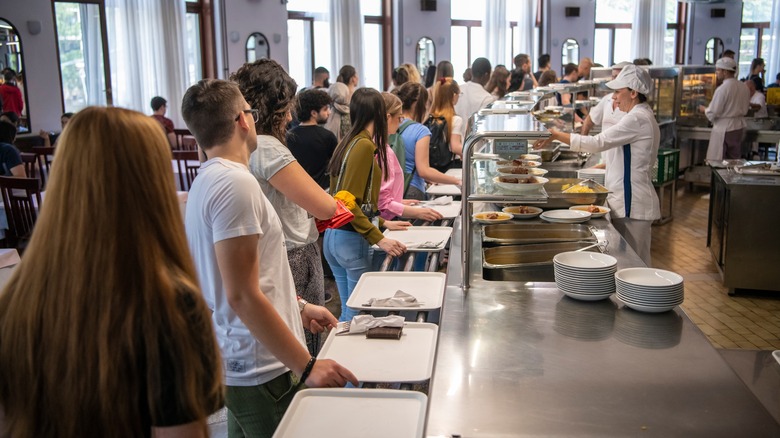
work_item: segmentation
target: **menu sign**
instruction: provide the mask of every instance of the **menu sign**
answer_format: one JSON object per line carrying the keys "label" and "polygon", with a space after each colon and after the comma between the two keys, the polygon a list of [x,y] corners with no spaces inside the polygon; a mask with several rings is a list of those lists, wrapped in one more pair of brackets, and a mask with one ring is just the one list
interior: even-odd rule
{"label": "menu sign", "polygon": [[505,155],[514,156],[528,153],[528,140],[510,139],[512,140],[503,140],[496,139],[494,142],[494,152],[500,155]]}

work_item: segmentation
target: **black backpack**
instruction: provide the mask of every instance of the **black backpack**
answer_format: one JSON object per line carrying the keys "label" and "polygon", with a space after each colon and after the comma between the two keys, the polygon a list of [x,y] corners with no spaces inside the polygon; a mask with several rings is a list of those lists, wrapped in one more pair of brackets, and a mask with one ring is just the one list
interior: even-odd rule
{"label": "black backpack", "polygon": [[429,149],[429,165],[441,172],[445,172],[449,167],[453,160],[453,155],[450,149],[447,137],[448,126],[446,120],[443,116],[436,116],[430,115],[424,124],[430,131],[431,135]]}

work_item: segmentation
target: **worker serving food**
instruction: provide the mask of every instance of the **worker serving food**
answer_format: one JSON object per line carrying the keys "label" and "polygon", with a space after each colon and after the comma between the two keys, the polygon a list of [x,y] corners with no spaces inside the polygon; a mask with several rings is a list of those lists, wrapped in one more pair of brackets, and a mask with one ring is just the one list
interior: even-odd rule
{"label": "worker serving food", "polygon": [[652,221],[660,218],[659,201],[652,183],[652,168],[659,152],[660,132],[652,109],[646,102],[653,89],[653,82],[648,72],[634,65],[627,65],[614,80],[606,83],[607,87],[614,90],[613,98],[622,112],[627,113],[616,124],[593,137],[566,133],[553,128],[549,139],[538,142],[535,146],[539,149],[554,140],[570,144],[573,151],[601,152],[607,150],[605,183],[610,192],[607,198],[614,226],[649,267],[651,263],[650,250]]}

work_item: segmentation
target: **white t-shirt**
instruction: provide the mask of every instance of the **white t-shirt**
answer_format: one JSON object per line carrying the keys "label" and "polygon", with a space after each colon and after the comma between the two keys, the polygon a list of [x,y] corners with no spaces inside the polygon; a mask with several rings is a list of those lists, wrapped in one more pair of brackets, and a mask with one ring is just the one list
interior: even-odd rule
{"label": "white t-shirt", "polygon": [[[657,157],[660,140],[660,131],[653,112],[646,102],[634,106],[617,124],[595,136],[571,135],[571,150],[592,152],[615,151],[607,158],[606,186],[609,190],[608,201],[612,216],[618,218],[628,217],[639,220],[654,220],[660,218],[660,210],[659,201],[652,182],[652,169]],[[630,145],[627,149],[623,145]]]}
{"label": "white t-shirt", "polygon": [[313,217],[309,215],[307,211],[287,198],[268,181],[279,171],[296,160],[288,148],[278,141],[275,137],[267,135],[257,135],[258,149],[250,155],[249,168],[251,172],[257,179],[263,192],[276,211],[279,217],[283,218],[282,227],[284,232],[286,249],[290,250],[317,241],[319,235],[316,228]]}
{"label": "white t-shirt", "polygon": [[466,121],[476,112],[485,107],[496,100],[495,96],[486,91],[481,84],[474,82],[467,82],[460,86],[461,91],[461,95],[455,107],[456,114]]}
{"label": "white t-shirt", "polygon": [[452,134],[456,135],[460,135],[462,139],[465,138],[465,125],[463,122],[463,118],[457,115],[453,115],[452,120],[453,127],[452,128]]}
{"label": "white t-shirt", "polygon": [[752,105],[758,105],[761,107],[755,111],[754,116],[757,118],[768,117],[768,111],[766,107],[766,99],[763,93],[758,91],[751,96],[750,103]]}
{"label": "white t-shirt", "polygon": [[257,181],[243,164],[220,158],[213,158],[202,165],[189,193],[185,219],[188,240],[205,300],[212,311],[217,339],[225,366],[226,384],[230,386],[252,386],[265,383],[286,372],[287,368],[255,338],[229,305],[216,259],[215,244],[220,241],[241,236],[259,235],[259,287],[301,344],[305,346],[302,323],[298,309],[294,285],[284,245],[282,227],[278,216],[262,192]]}

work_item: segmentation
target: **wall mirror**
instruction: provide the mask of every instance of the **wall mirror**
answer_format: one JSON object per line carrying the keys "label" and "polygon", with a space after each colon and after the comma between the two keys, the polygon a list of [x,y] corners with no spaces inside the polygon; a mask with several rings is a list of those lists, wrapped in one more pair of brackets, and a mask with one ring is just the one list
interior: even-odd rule
{"label": "wall mirror", "polygon": [[423,37],[418,40],[416,50],[416,64],[421,76],[425,77],[426,71],[429,65],[436,65],[435,56],[435,46],[433,40],[427,37]]}
{"label": "wall mirror", "polygon": [[714,37],[707,40],[705,47],[705,64],[710,65],[714,64],[720,58],[721,58],[724,51],[724,44],[722,40],[718,37]]}
{"label": "wall mirror", "polygon": [[259,59],[270,59],[270,48],[268,40],[264,34],[257,32],[250,34],[246,43],[246,61],[249,63],[253,62]]}
{"label": "wall mirror", "polygon": [[562,46],[562,59],[561,70],[566,64],[572,63],[577,64],[579,60],[579,43],[575,39],[569,38],[564,40]]}
{"label": "wall mirror", "polygon": [[[25,86],[23,62],[21,41],[17,30],[11,23],[0,17],[0,69],[3,70],[9,68],[14,71],[16,75],[9,85],[16,86],[21,91],[23,106],[19,120],[19,132],[29,132],[29,118],[28,103]],[[0,83],[5,83],[4,78],[0,74]]]}

